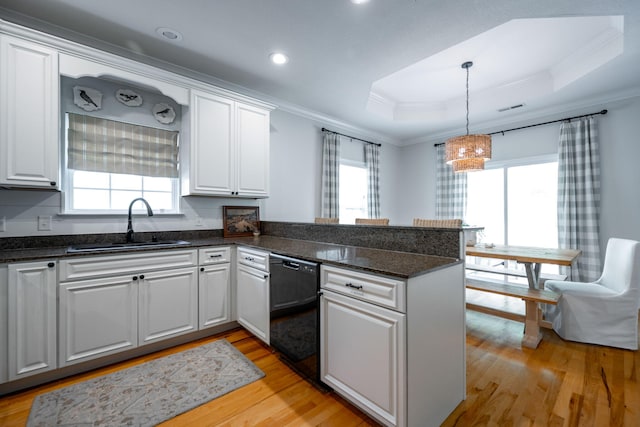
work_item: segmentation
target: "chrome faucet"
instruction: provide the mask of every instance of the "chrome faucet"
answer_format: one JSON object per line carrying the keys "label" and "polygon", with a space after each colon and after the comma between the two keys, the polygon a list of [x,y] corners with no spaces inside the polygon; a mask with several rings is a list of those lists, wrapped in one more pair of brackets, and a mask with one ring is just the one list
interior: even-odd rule
{"label": "chrome faucet", "polygon": [[130,204],[128,211],[128,220],[126,236],[126,243],[130,243],[134,241],[134,233],[132,225],[132,208],[136,201],[142,201],[146,205],[148,216],[154,216],[153,212],[148,202],[144,198],[140,197],[133,200]]}

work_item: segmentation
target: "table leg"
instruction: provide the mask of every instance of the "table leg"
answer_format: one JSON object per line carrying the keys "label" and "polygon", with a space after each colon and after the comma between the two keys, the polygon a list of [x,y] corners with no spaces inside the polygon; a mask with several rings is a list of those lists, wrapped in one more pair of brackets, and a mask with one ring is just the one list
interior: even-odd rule
{"label": "table leg", "polygon": [[[539,303],[532,301],[525,301],[525,329],[522,344],[524,347],[537,348],[538,345],[542,338],[542,334],[540,330],[540,312]],[[538,286],[541,264],[539,263],[524,262],[525,269],[530,289],[538,289]]]}
{"label": "table leg", "polygon": [[542,334],[540,330],[539,319],[540,321],[538,303],[533,301],[525,301],[525,325],[524,336],[522,340],[522,346],[536,349],[542,338]]}
{"label": "table leg", "polygon": [[540,263],[523,262],[524,265],[530,289],[538,289],[538,285],[540,273],[541,265]]}

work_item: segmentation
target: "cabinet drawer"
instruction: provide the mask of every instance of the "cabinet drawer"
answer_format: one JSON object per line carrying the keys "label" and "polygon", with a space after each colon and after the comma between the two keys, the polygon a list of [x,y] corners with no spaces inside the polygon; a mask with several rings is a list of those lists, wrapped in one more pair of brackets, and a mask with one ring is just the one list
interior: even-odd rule
{"label": "cabinet drawer", "polygon": [[131,273],[138,273],[163,269],[197,266],[197,250],[192,250],[146,252],[142,254],[129,254],[88,257],[81,257],[61,260],[59,264],[59,281],[64,281]]}
{"label": "cabinet drawer", "polygon": [[321,287],[359,299],[402,312],[406,312],[406,286],[404,281],[333,267],[321,265]]}
{"label": "cabinet drawer", "polygon": [[230,247],[213,247],[211,248],[199,249],[199,265],[207,265],[223,263],[229,263],[231,258],[230,253]]}
{"label": "cabinet drawer", "polygon": [[242,247],[237,248],[237,263],[245,265],[267,272],[269,271],[269,253]]}

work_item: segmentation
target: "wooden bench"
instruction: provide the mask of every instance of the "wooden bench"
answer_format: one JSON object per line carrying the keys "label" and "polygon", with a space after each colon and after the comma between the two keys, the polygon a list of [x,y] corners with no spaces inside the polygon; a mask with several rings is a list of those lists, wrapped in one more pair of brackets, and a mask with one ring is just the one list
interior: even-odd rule
{"label": "wooden bench", "polygon": [[[504,268],[504,267],[493,266],[476,264],[472,263],[466,263],[466,269],[475,272],[493,273],[493,274],[510,276],[526,278],[526,272],[521,270]],[[539,279],[542,282],[548,280],[566,280],[568,276],[559,274],[541,273]]]}
{"label": "wooden bench", "polygon": [[525,322],[525,335],[523,339],[523,345],[532,348],[536,348],[541,338],[540,326],[547,327],[551,327],[550,323],[542,320],[541,309],[540,311],[539,303],[551,304],[556,305],[561,295],[550,290],[540,289],[531,289],[525,285],[519,285],[500,282],[489,278],[471,277],[466,277],[466,288],[519,298],[525,300],[525,316],[501,310],[470,303],[466,304],[467,308],[477,311],[493,315],[504,317],[513,320]]}

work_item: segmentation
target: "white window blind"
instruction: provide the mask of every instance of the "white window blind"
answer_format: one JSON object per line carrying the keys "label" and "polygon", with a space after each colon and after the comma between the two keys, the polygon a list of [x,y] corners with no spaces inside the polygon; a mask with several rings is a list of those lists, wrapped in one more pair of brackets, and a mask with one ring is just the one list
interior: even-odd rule
{"label": "white window blind", "polygon": [[83,115],[68,113],[68,169],[135,175],[151,177],[165,177],[174,178],[178,177],[178,132],[136,125]]}

